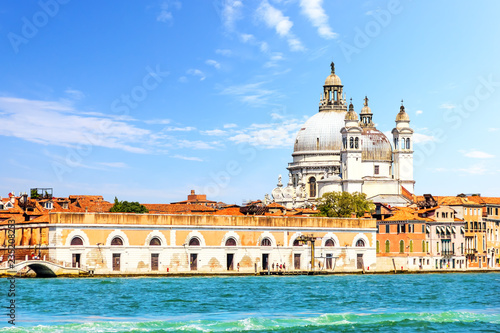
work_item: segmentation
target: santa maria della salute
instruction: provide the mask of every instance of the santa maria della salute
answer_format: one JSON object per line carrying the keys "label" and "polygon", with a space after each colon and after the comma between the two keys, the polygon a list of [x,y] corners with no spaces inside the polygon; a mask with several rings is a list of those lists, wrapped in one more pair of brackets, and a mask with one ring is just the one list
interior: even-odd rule
{"label": "santa maria della salute", "polygon": [[398,206],[406,206],[414,192],[413,167],[413,131],[410,127],[410,119],[402,104],[395,118],[396,125],[392,132],[392,142],[376,128],[373,122],[373,114],[368,104],[368,97],[364,98],[364,104],[358,116],[351,101],[348,107],[341,79],[336,75],[334,63],[331,63],[331,74],[326,78],[319,106],[319,112],[307,120],[297,134],[292,155],[293,161],[288,165],[289,177],[288,183],[284,188],[280,176],[276,187],[272,192],[274,201],[289,208],[301,208],[313,205],[325,193],[334,191],[359,192],[365,193],[372,201]]}

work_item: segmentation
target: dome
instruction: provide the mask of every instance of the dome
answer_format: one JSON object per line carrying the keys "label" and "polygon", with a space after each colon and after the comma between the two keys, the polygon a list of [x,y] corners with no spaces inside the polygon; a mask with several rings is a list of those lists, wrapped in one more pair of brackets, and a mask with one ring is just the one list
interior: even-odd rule
{"label": "dome", "polygon": [[352,100],[349,106],[349,110],[346,114],[345,116],[345,120],[354,121],[359,121],[357,113],[354,110],[354,106],[353,108]]}
{"label": "dome", "polygon": [[342,147],[342,138],[341,131],[345,123],[344,121],[347,111],[322,111],[309,118],[300,130],[297,135],[294,147],[294,152],[307,151],[334,150],[340,151]]}
{"label": "dome", "polygon": [[392,149],[391,144],[387,137],[381,132],[375,128],[365,127],[362,131],[361,145],[362,147],[362,160],[365,161],[373,160],[382,161],[392,161]]}
{"label": "dome", "polygon": [[342,85],[340,78],[339,78],[336,74],[332,73],[326,78],[325,82],[325,86],[331,86],[338,85]]}
{"label": "dome", "polygon": [[397,115],[396,118],[396,122],[400,121],[409,122],[410,120],[408,115],[405,111],[405,109],[403,105],[400,107],[400,111]]}

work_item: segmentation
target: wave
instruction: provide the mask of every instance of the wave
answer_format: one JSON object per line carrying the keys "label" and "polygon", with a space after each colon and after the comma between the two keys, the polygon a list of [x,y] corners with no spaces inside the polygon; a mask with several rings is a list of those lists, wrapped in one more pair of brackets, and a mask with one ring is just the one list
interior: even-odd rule
{"label": "wave", "polygon": [[378,330],[391,330],[404,328],[405,332],[428,330],[453,330],[457,331],[474,330],[489,330],[498,331],[500,323],[500,313],[451,312],[425,313],[400,313],[356,314],[349,313],[339,314],[324,314],[313,316],[294,316],[283,314],[270,317],[250,317],[232,321],[216,320],[199,320],[177,321],[173,320],[139,321],[104,321],[88,322],[84,319],[76,323],[49,325],[40,325],[28,327],[21,327],[1,328],[0,332],[96,332],[164,332],[173,331],[196,332],[223,332],[236,331],[265,332],[269,331],[286,332],[325,332],[333,330],[347,332],[358,332]]}

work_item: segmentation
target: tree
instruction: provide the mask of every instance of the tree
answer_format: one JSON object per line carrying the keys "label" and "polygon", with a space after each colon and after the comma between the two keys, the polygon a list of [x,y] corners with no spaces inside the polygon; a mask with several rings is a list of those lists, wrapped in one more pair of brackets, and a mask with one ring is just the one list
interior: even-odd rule
{"label": "tree", "polygon": [[149,212],[147,208],[143,205],[137,202],[119,201],[115,196],[114,205],[111,207],[110,212],[116,212],[137,213],[147,213]]}
{"label": "tree", "polygon": [[366,211],[370,212],[375,208],[372,202],[366,199],[366,194],[357,192],[352,193],[346,192],[329,192],[323,194],[319,201],[317,208],[319,211],[318,216],[335,217],[351,217],[351,213],[355,213],[357,217],[362,217]]}

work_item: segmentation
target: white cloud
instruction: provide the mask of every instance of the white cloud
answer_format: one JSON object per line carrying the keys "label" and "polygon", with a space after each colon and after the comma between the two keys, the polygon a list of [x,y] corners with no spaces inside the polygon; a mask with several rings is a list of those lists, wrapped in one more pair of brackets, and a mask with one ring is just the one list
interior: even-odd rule
{"label": "white cloud", "polygon": [[224,131],[219,129],[216,129],[212,130],[200,131],[201,134],[212,136],[222,136],[227,134],[227,131]]}
{"label": "white cloud", "polygon": [[221,94],[226,95],[233,95],[238,97],[242,102],[253,105],[260,105],[268,103],[268,98],[275,93],[275,91],[262,88],[262,85],[266,82],[257,82],[259,83],[245,84],[246,85],[229,86],[222,90]]}
{"label": "white cloud", "polygon": [[209,59],[205,61],[206,64],[212,66],[217,69],[220,69],[221,65],[217,61],[210,59]]}
{"label": "white cloud", "polygon": [[187,74],[194,76],[200,77],[200,81],[201,81],[205,80],[206,76],[205,75],[201,70],[197,69],[189,69],[187,72]]}
{"label": "white cloud", "polygon": [[69,147],[82,146],[97,146],[123,150],[136,153],[146,153],[146,149],[138,146],[151,136],[150,130],[138,128],[123,121],[119,121],[100,116],[89,116],[76,110],[71,104],[54,101],[44,101],[10,97],[0,97],[0,111],[3,111],[2,120],[0,124],[0,135],[15,137],[29,141],[47,145],[53,145]]}
{"label": "white cloud", "polygon": [[500,130],[500,128],[489,128],[488,131],[491,132],[495,132]]}
{"label": "white cloud", "polygon": [[228,139],[238,144],[241,143],[247,143],[256,146],[268,149],[277,148],[288,148],[293,145],[297,133],[303,124],[303,120],[292,119],[279,123],[259,124],[253,124],[247,128],[239,131]]}
{"label": "white cloud", "polygon": [[263,0],[260,5],[257,9],[256,14],[258,19],[262,20],[269,28],[273,28],[279,36],[287,39],[289,46],[292,51],[301,51],[305,49],[299,39],[292,34],[291,29],[293,27],[293,23],[288,16],[284,16],[282,12],[278,9],[269,4],[268,0]]}
{"label": "white cloud", "polygon": [[459,171],[470,174],[478,175],[482,175],[488,173],[488,171],[483,165],[479,164],[475,164],[467,168],[461,168],[457,170]]}
{"label": "white cloud", "polygon": [[116,168],[126,168],[129,166],[125,163],[121,162],[101,162],[97,164],[109,167]]}
{"label": "white cloud", "polygon": [[151,120],[145,120],[144,123],[149,124],[156,124],[165,125],[170,123],[172,121],[169,119],[153,119]]}
{"label": "white cloud", "polygon": [[179,77],[178,81],[182,83],[186,83],[188,82],[188,78],[186,76],[183,76]]}
{"label": "white cloud", "polygon": [[175,131],[179,131],[184,132],[196,130],[196,129],[197,128],[188,126],[189,127],[167,127],[162,130],[165,131],[169,131],[167,132]]}
{"label": "white cloud", "polygon": [[242,33],[241,35],[240,33],[240,39],[245,43],[255,40],[255,37],[251,34]]}
{"label": "white cloud", "polygon": [[317,28],[320,36],[326,39],[332,39],[338,37],[338,35],[332,31],[328,23],[328,17],[322,7],[323,0],[301,0],[300,5],[303,14],[305,14],[313,25],[313,26]]}
{"label": "white cloud", "polygon": [[198,141],[184,140],[176,140],[178,141],[174,142],[176,148],[182,148],[201,149],[199,150],[206,149],[214,149],[216,145],[220,145],[219,142],[207,142],[196,140]]}
{"label": "white cloud", "polygon": [[180,155],[172,155],[174,156],[170,156],[173,158],[186,160],[191,161],[196,161],[200,162],[204,161],[200,158],[196,157],[191,157]]}
{"label": "white cloud", "polygon": [[276,52],[272,54],[269,61],[264,64],[265,69],[266,68],[269,68],[278,66],[278,62],[284,60],[283,54],[278,52]]}
{"label": "white cloud", "polygon": [[437,141],[437,139],[433,136],[415,132],[413,135],[413,139],[415,144],[432,141]]}
{"label": "white cloud", "polygon": [[478,159],[482,159],[491,158],[495,157],[495,156],[485,152],[479,151],[474,151],[476,150],[470,151],[466,151],[460,150],[459,152],[463,154],[466,157]]}
{"label": "white cloud", "polygon": [[443,109],[453,109],[457,106],[456,105],[449,103],[444,103],[440,105],[440,108]]}
{"label": "white cloud", "polygon": [[422,110],[417,110],[416,113],[416,115],[420,115],[424,113],[423,112]]}
{"label": "white cloud", "polygon": [[284,117],[284,116],[278,113],[271,113],[271,118],[274,120],[279,119],[283,119]]}
{"label": "white cloud", "polygon": [[224,2],[221,14],[224,26],[229,30],[233,30],[235,26],[236,21],[242,18],[242,9],[243,5],[242,1],[238,0],[220,0]]}
{"label": "white cloud", "polygon": [[69,88],[65,90],[65,93],[71,98],[75,100],[80,100],[84,98],[85,96],[86,95],[82,92],[81,91]]}
{"label": "white cloud", "polygon": [[223,128],[229,129],[227,128],[233,128],[238,127],[238,125],[233,123],[227,123],[229,124],[225,124],[224,123]]}
{"label": "white cloud", "polygon": [[163,23],[170,22],[173,20],[173,15],[171,9],[173,7],[179,10],[181,6],[181,2],[177,1],[164,1],[160,6],[161,9],[159,14],[157,15],[156,20]]}
{"label": "white cloud", "polygon": [[228,49],[218,49],[214,52],[217,54],[228,57],[232,55],[232,51]]}

